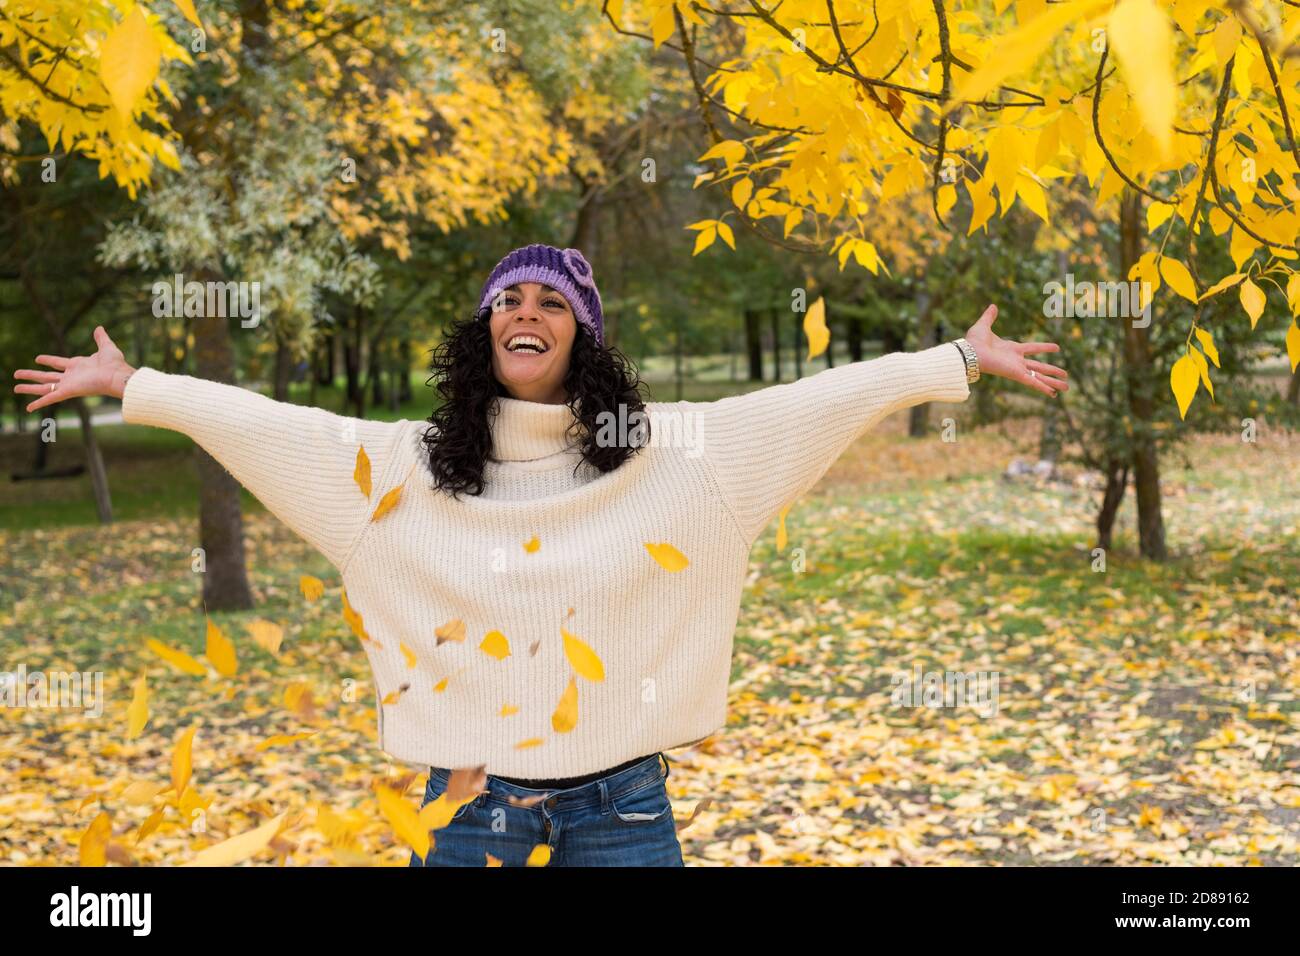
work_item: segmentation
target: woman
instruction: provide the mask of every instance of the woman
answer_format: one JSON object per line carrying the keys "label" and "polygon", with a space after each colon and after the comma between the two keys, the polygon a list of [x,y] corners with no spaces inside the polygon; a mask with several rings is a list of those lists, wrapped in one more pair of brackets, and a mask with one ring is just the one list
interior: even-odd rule
{"label": "woman", "polygon": [[125,421],[179,430],[202,446],[273,512],[337,566],[344,586],[345,612],[374,669],[380,747],[397,760],[430,770],[425,806],[440,797],[432,852],[410,865],[523,865],[530,857],[557,865],[682,865],[661,751],[698,742],[724,726],[732,642],[751,545],[773,517],[812,486],[855,438],[893,412],[925,401],[963,401],[980,373],[1004,376],[1051,396],[1067,387],[1064,370],[1025,357],[1057,345],[1005,341],[992,332],[992,305],[961,339],[911,354],[896,353],[714,402],[643,403],[624,357],[603,345],[603,313],[592,270],[579,251],[535,244],[511,251],[488,276],[473,318],[458,324],[434,354],[433,368],[444,403],[428,421],[373,422],[272,400],[241,388],[128,365],[101,326],[94,331],[99,351],[87,357],[37,356],[55,371],[19,370],[16,392],[35,395],[31,411],[80,395],[120,396]]}

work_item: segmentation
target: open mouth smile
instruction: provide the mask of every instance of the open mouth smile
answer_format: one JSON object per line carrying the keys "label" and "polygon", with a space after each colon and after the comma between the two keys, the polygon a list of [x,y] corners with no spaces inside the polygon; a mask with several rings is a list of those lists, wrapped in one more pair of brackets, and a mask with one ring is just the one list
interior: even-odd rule
{"label": "open mouth smile", "polygon": [[526,333],[519,333],[508,339],[505,345],[506,350],[513,353],[543,354],[549,350],[549,346],[540,338],[534,335]]}

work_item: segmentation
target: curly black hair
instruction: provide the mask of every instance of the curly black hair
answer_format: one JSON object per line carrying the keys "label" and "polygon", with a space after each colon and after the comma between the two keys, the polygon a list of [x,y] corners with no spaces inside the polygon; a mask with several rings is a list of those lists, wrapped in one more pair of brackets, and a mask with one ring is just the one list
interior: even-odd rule
{"label": "curly black hair", "polygon": [[[423,437],[436,487],[457,496],[461,491],[478,496],[484,491],[483,471],[493,445],[488,416],[495,397],[509,395],[492,370],[492,343],[488,321],[489,306],[467,319],[454,321],[446,337],[431,351],[430,377],[443,401],[428,420],[433,427],[425,430]],[[627,421],[635,410],[644,412],[645,400],[640,393],[642,383],[631,359],[612,346],[601,346],[586,327],[578,323],[564,384],[570,408],[583,432],[581,439],[582,459],[575,467],[575,475],[583,460],[602,472],[614,471],[649,441],[649,418],[644,416],[635,441],[602,445],[597,443],[598,417],[603,411],[618,416],[619,405],[626,405]]]}

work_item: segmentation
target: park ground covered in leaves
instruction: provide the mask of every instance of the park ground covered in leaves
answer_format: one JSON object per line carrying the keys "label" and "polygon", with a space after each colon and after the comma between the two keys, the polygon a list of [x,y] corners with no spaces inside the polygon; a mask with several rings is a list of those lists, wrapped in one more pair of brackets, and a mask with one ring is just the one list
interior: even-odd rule
{"label": "park ground covered in leaves", "polygon": [[[898,416],[861,440],[787,516],[781,550],[775,522],[755,548],[737,636],[728,726],[705,742],[672,752],[669,786],[687,865],[1225,864],[1294,866],[1300,829],[1300,709],[1296,704],[1300,639],[1300,502],[1293,493],[1300,439],[1271,433],[1254,445],[1216,436],[1196,440],[1195,469],[1170,467],[1164,479],[1171,561],[1155,566],[1132,556],[1132,513],[1126,505],[1116,546],[1100,571],[1090,535],[1098,491],[1068,467],[1059,481],[1001,476],[1015,436],[987,429],[958,443],[904,442]],[[190,556],[194,520],[139,520],[113,526],[0,531],[0,623],[7,669],[105,672],[103,716],[66,709],[0,708],[0,861],[12,864],[179,864],[250,831],[256,852],[227,843],[231,858],[257,863],[406,865],[409,852],[374,783],[402,786],[413,811],[424,776],[387,758],[375,745],[375,701],[363,650],[343,618],[338,574],[305,544],[259,509],[246,520],[256,611],[212,618],[238,654],[237,672],[213,658]],[[891,700],[895,676],[917,671],[997,673],[997,708],[912,706]],[[182,651],[200,664],[193,674],[164,659],[156,647]],[[322,580],[324,593],[309,601],[300,584],[303,575]],[[178,774],[188,774],[180,801],[166,791]],[[192,729],[191,767],[175,757]],[[147,724],[132,738],[127,727],[147,706]]]}

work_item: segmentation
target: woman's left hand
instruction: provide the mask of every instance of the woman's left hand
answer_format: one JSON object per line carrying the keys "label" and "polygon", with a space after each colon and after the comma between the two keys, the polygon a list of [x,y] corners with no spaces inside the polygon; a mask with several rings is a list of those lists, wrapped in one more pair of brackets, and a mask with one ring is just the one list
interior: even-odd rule
{"label": "woman's left hand", "polygon": [[1031,342],[1021,343],[1000,338],[991,329],[998,312],[996,305],[990,305],[972,327],[966,332],[965,337],[976,352],[981,373],[1003,377],[1026,385],[1053,397],[1060,391],[1068,391],[1067,372],[1057,366],[1027,358],[1030,353],[1059,352],[1059,345],[1048,342]]}

